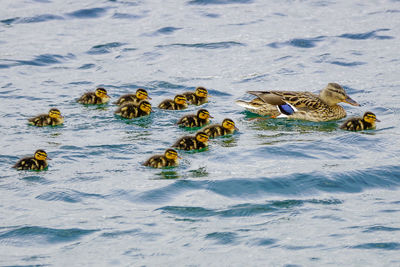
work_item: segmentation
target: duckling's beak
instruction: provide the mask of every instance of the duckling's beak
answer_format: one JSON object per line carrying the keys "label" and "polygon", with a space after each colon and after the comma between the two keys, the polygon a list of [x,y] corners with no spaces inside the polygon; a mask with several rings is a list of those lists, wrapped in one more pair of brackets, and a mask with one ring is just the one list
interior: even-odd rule
{"label": "duckling's beak", "polygon": [[235,125],[234,129],[237,131],[239,131],[239,130]]}
{"label": "duckling's beak", "polygon": [[153,99],[149,96],[147,96],[147,99],[151,100]]}
{"label": "duckling's beak", "polygon": [[46,160],[53,160],[51,158],[47,157],[46,156]]}
{"label": "duckling's beak", "polygon": [[214,117],[209,115],[209,118],[214,118]]}
{"label": "duckling's beak", "polygon": [[360,104],[359,104],[350,97],[348,95],[347,97],[343,102],[347,103],[354,106],[360,106]]}
{"label": "duckling's beak", "polygon": [[376,118],[375,121],[378,122],[382,122],[380,120]]}

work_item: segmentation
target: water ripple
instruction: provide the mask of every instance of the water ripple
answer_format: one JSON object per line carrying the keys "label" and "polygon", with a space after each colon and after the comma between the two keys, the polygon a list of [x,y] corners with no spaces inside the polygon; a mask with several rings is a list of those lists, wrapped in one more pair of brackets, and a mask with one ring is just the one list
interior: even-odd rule
{"label": "water ripple", "polygon": [[36,199],[48,201],[61,201],[71,203],[75,203],[80,202],[83,200],[81,199],[94,198],[98,199],[100,198],[104,198],[104,196],[99,194],[94,194],[86,193],[74,190],[67,190],[61,191],[53,191],[44,193],[37,196],[36,195]]}
{"label": "water ripple", "polygon": [[272,48],[280,48],[286,46],[290,46],[302,48],[311,48],[315,47],[317,43],[322,41],[327,37],[323,36],[318,36],[320,37],[308,38],[300,38],[292,39],[288,41],[282,42],[273,42],[266,45]]}
{"label": "water ripple", "polygon": [[155,46],[160,48],[169,47],[187,47],[192,48],[211,49],[225,49],[237,46],[245,46],[247,45],[239,42],[231,41],[228,41],[224,42],[220,42],[204,43],[186,44],[182,43],[178,43],[166,45],[161,45]]}
{"label": "water ripple", "polygon": [[113,42],[112,43],[108,43],[94,46],[87,52],[87,54],[96,55],[101,54],[105,54],[110,53],[113,49],[126,45],[125,43]]}
{"label": "water ripple", "polygon": [[348,33],[337,36],[337,37],[349,39],[358,40],[375,39],[384,40],[388,39],[392,39],[394,38],[393,36],[383,35],[377,35],[377,33],[384,31],[388,31],[391,29],[380,29],[376,30],[364,33]]}
{"label": "water ripple", "polygon": [[71,17],[79,18],[82,19],[93,18],[97,18],[102,16],[107,12],[107,8],[92,8],[88,9],[82,9],[69,13],[65,14]]}
{"label": "water ripple", "polygon": [[76,228],[64,229],[57,229],[44,227],[34,226],[23,226],[12,230],[4,231],[0,234],[0,243],[14,243],[15,245],[30,246],[33,244],[53,244],[73,241],[79,239],[84,236],[93,233],[99,230],[89,230]]}
{"label": "water ripple", "polygon": [[5,24],[7,25],[16,24],[35,23],[44,22],[54,20],[64,20],[64,17],[50,14],[41,14],[43,15],[39,15],[31,17],[26,17],[22,18],[18,17],[2,20],[0,22]]}
{"label": "water ripple", "polygon": [[68,55],[62,56],[64,55],[54,54],[43,54],[35,57],[34,59],[30,60],[20,60],[4,59],[0,59],[0,61],[7,62],[7,64],[1,64],[0,62],[0,68],[8,68],[16,66],[26,65],[35,66],[45,66],[62,63],[67,60],[74,59],[75,59],[75,55],[70,53],[66,54]]}
{"label": "water ripple", "polygon": [[394,242],[383,242],[381,243],[366,243],[354,246],[349,247],[351,248],[356,249],[370,249],[389,250],[400,250],[400,243]]}
{"label": "water ripple", "polygon": [[192,0],[187,3],[190,5],[214,5],[231,4],[246,4],[253,3],[253,0]]}

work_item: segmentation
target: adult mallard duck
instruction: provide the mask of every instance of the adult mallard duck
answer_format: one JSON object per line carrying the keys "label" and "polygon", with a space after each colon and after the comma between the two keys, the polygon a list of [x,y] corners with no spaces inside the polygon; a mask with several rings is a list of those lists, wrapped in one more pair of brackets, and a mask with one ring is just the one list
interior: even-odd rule
{"label": "adult mallard duck", "polygon": [[138,106],[130,102],[128,102],[120,107],[115,111],[115,114],[120,116],[124,118],[130,119],[145,116],[150,115],[152,108],[151,110],[151,105],[148,101],[144,100],[142,100],[139,104]]}
{"label": "adult mallard duck", "polygon": [[213,118],[210,114],[206,109],[202,109],[198,110],[197,114],[191,114],[183,116],[177,123],[177,124],[181,126],[190,128],[197,127],[201,127],[209,123],[209,118]]}
{"label": "adult mallard duck", "polygon": [[206,148],[208,145],[208,141],[209,137],[206,133],[201,131],[202,132],[197,132],[195,136],[185,136],[177,140],[173,146],[172,147],[182,150],[198,150]]}
{"label": "adult mallard duck", "polygon": [[322,121],[327,121],[340,119],[346,117],[346,112],[343,107],[339,106],[338,103],[343,102],[356,106],[360,105],[348,96],[344,89],[338,83],[329,83],[318,95],[308,92],[284,91],[248,91],[248,93],[258,97],[249,102],[240,100],[236,101],[237,104],[244,107],[249,111],[264,116],[271,116],[272,118],[283,117],[319,122]]}
{"label": "adult mallard duck", "polygon": [[162,109],[173,110],[179,110],[186,109],[188,106],[186,102],[186,97],[182,95],[178,94],[180,95],[176,95],[173,100],[171,99],[167,99],[161,102],[158,106],[158,108]]}
{"label": "adult mallard duck", "polygon": [[54,126],[62,124],[64,121],[63,116],[61,116],[61,112],[57,109],[55,108],[51,108],[53,109],[50,109],[48,114],[42,114],[32,118],[28,119],[28,123],[35,126]]}
{"label": "adult mallard duck", "polygon": [[362,118],[357,117],[349,119],[343,123],[340,127],[342,129],[352,131],[366,130],[371,129],[375,129],[376,126],[375,122],[379,122],[381,121],[377,119],[375,114],[371,112],[367,111],[369,112],[365,112]]}
{"label": "adult mallard duck", "polygon": [[104,104],[108,102],[110,98],[107,93],[106,89],[102,88],[98,88],[94,91],[96,92],[88,92],[81,96],[77,101],[78,103],[85,104]]}
{"label": "adult mallard duck", "polygon": [[178,155],[177,151],[173,149],[169,149],[165,150],[164,155],[155,155],[151,157],[142,164],[145,166],[147,166],[155,168],[160,168],[177,166],[178,164],[178,158],[180,158]]}
{"label": "adult mallard duck", "polygon": [[199,105],[201,105],[207,102],[208,94],[208,92],[206,88],[202,87],[197,87],[195,90],[195,92],[187,92],[183,93],[187,100],[190,104]]}
{"label": "adult mallard duck", "polygon": [[231,134],[232,134],[238,129],[235,125],[234,121],[228,118],[224,119],[221,125],[217,124],[214,124],[206,127],[201,130],[203,132],[207,134],[210,138],[214,138],[220,136]]}
{"label": "adult mallard duck", "polygon": [[144,89],[141,88],[137,89],[135,94],[127,94],[122,96],[115,102],[113,103],[120,106],[126,103],[132,103],[136,105],[138,105],[140,101],[145,100],[151,100],[151,99],[148,95],[147,91]]}
{"label": "adult mallard duck", "polygon": [[33,157],[26,157],[19,160],[19,161],[12,167],[17,169],[18,170],[38,170],[36,171],[45,170],[48,166],[48,164],[46,160],[47,159],[47,154],[44,150],[38,149],[35,153]]}

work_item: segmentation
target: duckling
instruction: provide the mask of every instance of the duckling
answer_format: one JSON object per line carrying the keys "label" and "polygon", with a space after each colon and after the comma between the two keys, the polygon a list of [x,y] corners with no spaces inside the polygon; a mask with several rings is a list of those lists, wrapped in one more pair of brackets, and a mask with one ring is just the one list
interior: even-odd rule
{"label": "duckling", "polygon": [[206,109],[202,109],[198,110],[197,114],[192,114],[184,116],[176,123],[181,126],[190,128],[197,127],[201,127],[209,123],[209,118],[213,118],[210,114]]}
{"label": "duckling", "polygon": [[110,98],[107,94],[107,91],[103,88],[98,88],[94,91],[96,92],[88,92],[81,96],[77,101],[78,102],[82,104],[104,104],[108,102]]}
{"label": "duckling", "polygon": [[329,83],[318,95],[308,92],[284,91],[248,91],[248,93],[258,97],[249,102],[240,100],[236,101],[237,104],[244,107],[249,111],[264,116],[271,116],[271,118],[288,117],[286,118],[305,120],[317,122],[335,120],[336,120],[346,117],[346,112],[343,107],[339,106],[338,103],[343,102],[356,106],[360,105],[348,96],[344,89],[338,83]]}
{"label": "duckling", "polygon": [[187,100],[190,104],[199,105],[201,105],[207,102],[208,92],[206,88],[202,87],[197,87],[195,90],[195,92],[187,92],[183,93]]}
{"label": "duckling", "polygon": [[155,155],[151,157],[144,163],[142,164],[145,166],[149,166],[155,168],[159,168],[176,166],[180,163],[178,163],[178,158],[180,158],[178,155],[177,151],[173,149],[169,149],[165,150],[164,155]]}
{"label": "duckling", "polygon": [[375,122],[379,122],[381,121],[377,119],[375,114],[371,112],[367,111],[369,112],[365,112],[362,118],[357,117],[349,119],[343,123],[340,127],[342,129],[352,131],[366,130],[370,129],[374,129],[377,127],[376,126]]}
{"label": "duckling", "polygon": [[130,119],[149,115],[151,113],[152,109],[151,110],[151,105],[148,101],[144,100],[142,100],[139,104],[138,106],[130,102],[128,102],[120,107],[115,111],[115,114],[120,116],[124,118]]}
{"label": "duckling", "polygon": [[235,125],[235,124],[233,121],[233,120],[227,118],[225,119],[224,119],[221,125],[217,124],[211,125],[204,128],[201,130],[204,132],[211,138],[214,138],[220,136],[231,134],[233,134],[235,130],[239,130]]}
{"label": "duckling", "polygon": [[26,157],[19,160],[13,167],[14,168],[18,170],[36,170],[38,171],[46,169],[48,166],[46,159],[49,160],[48,156],[47,158],[47,153],[43,150],[40,149],[35,152],[33,157]]}
{"label": "duckling", "polygon": [[135,94],[127,94],[120,97],[114,104],[121,106],[126,103],[128,102],[138,105],[141,100],[147,100],[145,99],[151,100],[151,99],[148,95],[147,91],[144,89],[141,88],[137,89]]}
{"label": "duckling", "polygon": [[208,146],[208,141],[209,137],[206,133],[201,131],[195,134],[197,135],[193,136],[185,136],[176,141],[176,142],[172,147],[182,150],[197,150],[205,148]]}
{"label": "duckling", "polygon": [[170,99],[167,99],[161,102],[158,107],[161,109],[174,110],[179,110],[186,109],[188,106],[186,102],[186,97],[182,95],[176,95],[174,98],[174,100]]}
{"label": "duckling", "polygon": [[35,126],[54,126],[62,124],[64,120],[63,116],[61,116],[61,112],[57,109],[55,108],[51,108],[53,109],[50,109],[48,114],[42,114],[37,116],[33,118],[28,119],[28,123]]}

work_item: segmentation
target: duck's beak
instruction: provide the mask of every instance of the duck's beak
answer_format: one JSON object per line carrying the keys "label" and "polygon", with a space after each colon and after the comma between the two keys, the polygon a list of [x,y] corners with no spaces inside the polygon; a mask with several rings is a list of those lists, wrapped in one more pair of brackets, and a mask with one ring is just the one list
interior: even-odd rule
{"label": "duck's beak", "polygon": [[375,121],[378,122],[382,122],[380,120],[376,118]]}
{"label": "duck's beak", "polygon": [[214,117],[209,115],[209,118],[214,118]]}
{"label": "duck's beak", "polygon": [[360,106],[360,104],[359,104],[350,97],[348,95],[347,97],[343,102],[347,103],[354,106]]}
{"label": "duck's beak", "polygon": [[152,100],[152,98],[148,96],[147,95],[147,99]]}
{"label": "duck's beak", "polygon": [[239,130],[235,125],[234,129],[237,131],[239,131]]}

